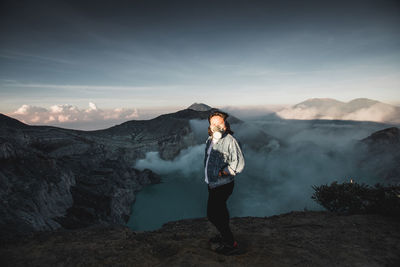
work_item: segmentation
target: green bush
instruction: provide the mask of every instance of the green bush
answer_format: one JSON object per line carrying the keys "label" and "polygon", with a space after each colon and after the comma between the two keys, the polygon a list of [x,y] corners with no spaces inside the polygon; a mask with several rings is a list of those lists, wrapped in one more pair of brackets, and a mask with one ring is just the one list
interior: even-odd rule
{"label": "green bush", "polygon": [[330,185],[312,186],[315,191],[311,198],[330,211],[345,214],[358,214],[375,213],[393,216],[400,217],[400,186],[394,186],[390,185],[385,187],[381,184],[377,184],[373,187],[364,184],[350,183],[337,184],[339,183],[334,182]]}

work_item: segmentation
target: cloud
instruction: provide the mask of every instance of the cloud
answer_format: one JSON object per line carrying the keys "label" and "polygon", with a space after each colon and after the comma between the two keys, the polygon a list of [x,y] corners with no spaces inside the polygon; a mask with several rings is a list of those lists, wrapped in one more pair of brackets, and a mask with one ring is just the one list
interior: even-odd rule
{"label": "cloud", "polygon": [[68,104],[59,104],[51,106],[47,108],[29,105],[24,104],[14,112],[6,114],[28,124],[43,125],[48,125],[87,130],[99,129],[99,127],[109,127],[115,124],[129,120],[138,118],[139,114],[137,109],[126,108],[104,109],[105,110],[98,108],[96,104],[90,101],[87,109],[80,109],[76,106]]}
{"label": "cloud", "polygon": [[400,113],[400,109],[396,107],[382,104],[378,103],[368,108],[363,108],[355,111],[349,114],[345,114],[342,118],[345,120],[354,120],[361,121],[365,120],[381,122],[388,121],[392,120],[396,118],[396,112],[398,116],[397,118],[399,123]]}
{"label": "cloud", "polygon": [[194,134],[194,136],[195,140],[199,143],[204,143],[205,141],[208,137],[208,131],[207,131],[209,124],[207,119],[202,120],[196,119],[191,119],[193,120],[189,120],[189,122],[191,129]]}
{"label": "cloud", "polygon": [[147,152],[144,159],[137,160],[135,164],[135,168],[142,170],[146,168],[150,169],[154,171],[159,174],[163,175],[171,173],[178,173],[187,177],[189,177],[202,171],[202,165],[198,163],[203,161],[203,155],[205,148],[203,144],[201,145],[194,146],[181,150],[180,154],[172,161],[169,161],[161,159],[158,152]]}
{"label": "cloud", "polygon": [[38,107],[27,105],[24,104],[13,113],[15,115],[26,115],[34,113],[42,113],[47,111],[47,109],[40,107]]}
{"label": "cloud", "polygon": [[288,105],[280,104],[281,105],[275,104],[270,104],[268,105],[261,105],[257,106],[255,105],[246,107],[246,106],[239,107],[237,106],[224,106],[219,109],[223,110],[231,115],[238,117],[242,119],[254,117],[258,116],[269,115],[288,107]]}

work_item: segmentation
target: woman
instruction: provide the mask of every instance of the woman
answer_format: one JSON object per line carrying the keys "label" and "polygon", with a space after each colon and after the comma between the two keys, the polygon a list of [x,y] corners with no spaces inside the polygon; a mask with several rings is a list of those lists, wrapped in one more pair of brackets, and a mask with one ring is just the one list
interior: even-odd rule
{"label": "woman", "polygon": [[207,216],[210,222],[216,227],[220,234],[210,239],[210,243],[217,244],[215,251],[222,254],[231,255],[238,252],[238,243],[235,241],[229,225],[229,213],[226,205],[226,201],[233,192],[234,184],[234,177],[244,169],[245,161],[240,144],[234,137],[229,124],[226,120],[229,115],[223,112],[217,111],[209,115],[208,120],[210,125],[208,129],[209,137],[206,142],[205,156],[204,160],[205,172],[205,181],[207,184],[209,194],[207,206]]}

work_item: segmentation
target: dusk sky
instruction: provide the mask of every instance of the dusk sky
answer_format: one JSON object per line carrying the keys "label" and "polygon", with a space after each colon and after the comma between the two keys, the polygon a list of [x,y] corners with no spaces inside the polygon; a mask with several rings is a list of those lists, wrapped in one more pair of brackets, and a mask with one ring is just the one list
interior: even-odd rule
{"label": "dusk sky", "polygon": [[50,1],[2,1],[0,20],[1,41],[0,46],[0,113],[14,112],[23,106],[48,108],[55,105],[71,105],[82,109],[97,106],[106,109],[131,109],[169,107],[185,108],[195,102],[202,102],[215,107],[286,104],[294,104],[313,97],[332,98],[344,101],[365,97],[400,106],[400,1],[390,1],[180,1]]}

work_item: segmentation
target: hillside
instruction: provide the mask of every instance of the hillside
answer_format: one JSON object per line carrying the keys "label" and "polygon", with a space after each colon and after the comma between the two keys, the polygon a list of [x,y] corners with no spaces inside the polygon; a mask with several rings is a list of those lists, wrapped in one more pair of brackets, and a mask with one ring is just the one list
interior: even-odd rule
{"label": "hillside", "polygon": [[370,173],[375,173],[384,182],[391,184],[400,184],[400,129],[396,127],[391,127],[376,132],[365,138],[360,141],[357,148],[361,155],[361,158],[359,162],[359,167]]}
{"label": "hillside", "polygon": [[225,256],[217,254],[209,249],[208,238],[216,232],[206,218],[190,219],[166,223],[160,230],[145,232],[136,232],[124,227],[100,227],[82,229],[71,231],[44,232],[10,243],[3,243],[0,249],[0,259],[8,266],[180,266],[328,266],[400,266],[400,231],[399,222],[391,218],[374,215],[362,215],[340,216],[326,212],[308,212],[295,212],[269,217],[237,217],[231,219],[231,227],[243,251],[241,255]]}

